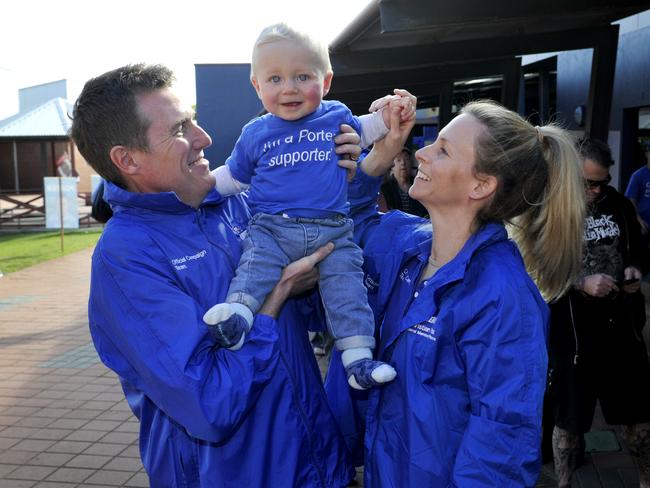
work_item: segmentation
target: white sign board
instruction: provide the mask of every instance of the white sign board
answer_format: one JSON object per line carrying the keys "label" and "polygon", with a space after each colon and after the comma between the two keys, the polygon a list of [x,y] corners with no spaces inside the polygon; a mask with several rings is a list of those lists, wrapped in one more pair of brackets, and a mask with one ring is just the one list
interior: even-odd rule
{"label": "white sign board", "polygon": [[44,184],[46,223],[46,228],[61,228],[61,202],[62,200],[63,223],[63,228],[79,228],[79,218],[77,198],[77,177],[44,177]]}

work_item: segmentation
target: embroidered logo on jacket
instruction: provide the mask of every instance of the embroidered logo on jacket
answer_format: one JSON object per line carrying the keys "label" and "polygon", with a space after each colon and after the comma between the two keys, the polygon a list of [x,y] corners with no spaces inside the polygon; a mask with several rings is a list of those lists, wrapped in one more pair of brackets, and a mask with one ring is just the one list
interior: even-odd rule
{"label": "embroidered logo on jacket", "polygon": [[373,291],[378,287],[379,283],[378,283],[368,274],[367,274],[364,279],[364,283],[368,291]]}
{"label": "embroidered logo on jacket", "polygon": [[436,330],[433,326],[437,322],[437,317],[432,316],[425,322],[413,325],[407,330],[410,332],[417,335],[432,341],[437,341]]}
{"label": "embroidered logo on jacket", "polygon": [[236,223],[230,226],[234,234],[238,236],[240,240],[245,240],[248,234],[247,227],[244,225],[238,224]]}
{"label": "embroidered logo on jacket", "polygon": [[400,279],[410,284],[411,282],[411,277],[410,279],[408,268],[404,268],[401,272],[399,276]]}
{"label": "embroidered logo on jacket", "polygon": [[203,249],[192,255],[187,255],[177,258],[171,259],[171,263],[175,268],[177,270],[182,270],[187,269],[187,265],[196,260],[204,258],[207,254],[207,250]]}

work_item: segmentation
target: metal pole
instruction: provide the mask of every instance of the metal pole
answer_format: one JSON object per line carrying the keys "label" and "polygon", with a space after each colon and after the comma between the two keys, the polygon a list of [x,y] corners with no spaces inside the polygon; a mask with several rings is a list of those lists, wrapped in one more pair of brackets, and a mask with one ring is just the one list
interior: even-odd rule
{"label": "metal pole", "polygon": [[60,220],[60,241],[61,255],[64,251],[64,235],[63,212],[63,206],[62,183],[62,178],[60,177],[58,178],[59,188],[59,198]]}

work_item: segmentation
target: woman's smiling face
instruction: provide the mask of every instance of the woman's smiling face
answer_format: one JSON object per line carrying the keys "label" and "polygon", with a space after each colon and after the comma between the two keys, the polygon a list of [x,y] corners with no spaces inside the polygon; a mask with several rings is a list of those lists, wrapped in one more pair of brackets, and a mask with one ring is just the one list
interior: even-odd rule
{"label": "woman's smiling face", "polygon": [[477,181],[474,171],[474,167],[476,158],[475,149],[476,142],[481,133],[485,130],[482,124],[474,117],[468,114],[461,114],[455,118],[442,130],[434,143],[417,151],[415,156],[419,163],[418,172],[409,191],[411,197],[418,200],[427,208],[455,206],[469,200],[469,193]]}

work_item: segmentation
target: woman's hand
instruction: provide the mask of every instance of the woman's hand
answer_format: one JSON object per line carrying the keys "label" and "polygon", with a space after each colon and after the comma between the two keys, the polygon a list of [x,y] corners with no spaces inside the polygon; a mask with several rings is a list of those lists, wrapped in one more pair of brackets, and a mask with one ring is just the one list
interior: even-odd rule
{"label": "woman's hand", "polygon": [[357,161],[361,152],[360,141],[360,137],[352,127],[346,124],[342,124],[340,127],[341,133],[334,137],[334,141],[336,145],[335,152],[341,156],[338,162],[339,166],[347,170],[347,177],[348,181],[352,180],[355,174],[357,166]]}
{"label": "woman's hand", "polygon": [[295,261],[286,266],[283,271],[279,281],[268,296],[259,311],[262,314],[277,318],[281,309],[287,298],[300,294],[313,288],[318,283],[318,272],[316,265],[330,254],[334,249],[333,243],[328,243],[309,255]]}

